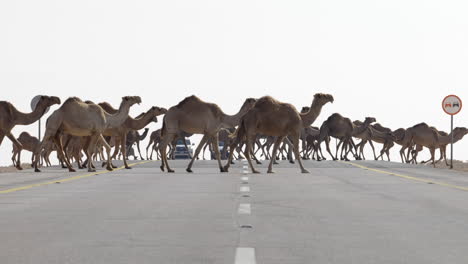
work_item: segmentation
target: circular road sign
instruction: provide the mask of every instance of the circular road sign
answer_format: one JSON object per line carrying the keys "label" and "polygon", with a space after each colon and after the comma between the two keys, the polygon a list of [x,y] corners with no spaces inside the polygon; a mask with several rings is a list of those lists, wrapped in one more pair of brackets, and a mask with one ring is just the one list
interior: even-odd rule
{"label": "circular road sign", "polygon": [[[30,104],[32,112],[33,111],[34,111],[42,95],[38,95],[36,96],[32,99]],[[49,107],[45,110],[44,114],[45,114],[49,111],[50,107]]]}
{"label": "circular road sign", "polygon": [[450,95],[445,97],[442,103],[442,107],[445,113],[449,114],[450,115],[455,115],[459,113],[461,111],[462,107],[462,102],[460,98],[458,96],[454,95]]}

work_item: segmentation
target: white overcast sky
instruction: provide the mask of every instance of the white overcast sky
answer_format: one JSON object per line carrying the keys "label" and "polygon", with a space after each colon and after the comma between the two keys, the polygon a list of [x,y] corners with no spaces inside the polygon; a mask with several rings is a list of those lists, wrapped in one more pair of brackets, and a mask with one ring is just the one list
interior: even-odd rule
{"label": "white overcast sky", "polygon": [[[466,101],[465,109],[455,117],[455,125],[468,127],[468,1],[401,0],[385,1],[366,0],[276,1],[165,0],[129,1],[92,0],[88,1],[15,0],[0,2],[0,100],[8,100],[23,111],[28,111],[31,98],[37,94],[57,95],[64,101],[69,95],[97,101],[108,101],[117,107],[123,95],[141,95],[143,103],[133,108],[131,114],[138,114],[153,105],[169,108],[188,95],[195,94],[206,101],[215,102],[227,113],[235,113],[246,97],[259,97],[267,94],[297,106],[309,105],[315,92],[331,93],[335,98],[335,103],[327,105],[315,125],[319,126],[331,113],[338,112],[354,120],[373,115],[382,125],[392,128],[407,127],[423,121],[445,131],[450,129],[450,118],[441,110],[441,101],[447,94],[456,94]],[[0,164],[10,164],[11,142],[6,138],[0,148]],[[456,145],[455,158],[468,160],[468,137]],[[36,125],[15,127],[14,133],[17,137],[21,131],[36,131]],[[159,123],[151,126],[152,130],[161,127]],[[398,151],[394,148],[394,159]]]}

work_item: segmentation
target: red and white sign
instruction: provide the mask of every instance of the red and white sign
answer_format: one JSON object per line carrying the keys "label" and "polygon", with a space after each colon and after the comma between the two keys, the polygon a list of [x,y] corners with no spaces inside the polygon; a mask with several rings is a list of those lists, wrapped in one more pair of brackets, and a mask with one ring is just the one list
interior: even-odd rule
{"label": "red and white sign", "polygon": [[459,113],[461,111],[462,107],[462,102],[460,98],[458,96],[454,95],[450,95],[445,97],[442,103],[442,107],[445,113],[449,114],[450,115],[455,115]]}

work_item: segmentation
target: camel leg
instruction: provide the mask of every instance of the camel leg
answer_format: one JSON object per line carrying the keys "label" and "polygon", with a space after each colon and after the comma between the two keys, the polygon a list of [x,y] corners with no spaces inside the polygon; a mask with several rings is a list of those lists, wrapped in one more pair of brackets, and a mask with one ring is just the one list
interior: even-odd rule
{"label": "camel leg", "polygon": [[13,166],[15,166],[16,168],[17,160],[16,162],[17,158],[16,160],[17,152],[18,152],[15,146],[13,146],[13,152],[11,160],[12,160]]}
{"label": "camel leg", "polygon": [[205,155],[206,148],[208,147],[208,144],[206,144],[203,146],[202,155],[202,159],[205,160],[206,160]]}
{"label": "camel leg", "polygon": [[252,173],[260,173],[259,171],[255,170],[250,156],[252,148],[252,141],[254,140],[255,136],[256,135],[250,135],[246,134],[246,148],[245,146],[244,154],[247,160],[252,171]]}
{"label": "camel leg", "polygon": [[219,141],[218,136],[216,133],[215,135],[211,137],[212,145],[214,149],[216,159],[217,159],[220,171],[221,172],[225,172],[222,165],[221,160],[221,158],[219,148]]}
{"label": "camel leg", "polygon": [[[120,137],[120,143],[122,151],[123,160],[125,168],[126,169],[132,169],[130,168],[132,167],[128,166],[127,159],[128,159],[127,154],[126,141],[127,137],[127,133],[124,133],[124,135]],[[116,144],[117,145],[118,145],[117,141]]]}
{"label": "camel leg", "polygon": [[18,149],[17,155],[16,168],[20,170],[24,169],[21,166],[21,155],[22,149],[20,149],[19,151]]}
{"label": "camel leg", "polygon": [[302,162],[299,150],[299,136],[301,135],[292,135],[292,143],[293,151],[295,155],[295,157],[299,164],[301,171],[301,173],[309,173],[309,171],[305,169],[302,163]]}
{"label": "camel leg", "polygon": [[432,164],[435,169],[435,149],[436,148],[432,147],[430,149]]}
{"label": "camel leg", "polygon": [[[96,169],[92,167],[92,158],[94,153],[96,149],[96,144],[99,138],[99,136],[95,134],[91,135],[89,140],[89,144],[86,150],[88,159],[88,172],[95,172],[96,170]],[[109,160],[108,162],[110,162]]]}
{"label": "camel leg", "polygon": [[[22,144],[9,132],[6,135],[12,142],[17,149],[18,152],[20,152],[23,148]],[[16,168],[19,170],[22,170],[21,164],[17,162],[16,164]]]}
{"label": "camel leg", "polygon": [[69,162],[69,160],[65,157],[65,153],[64,153],[62,144],[60,135],[58,134],[56,134],[53,138],[53,140],[57,147],[57,153],[62,160],[64,160],[65,163],[70,172],[75,172],[75,171]]}
{"label": "camel leg", "polygon": [[169,166],[167,159],[167,148],[168,144],[173,140],[173,138],[177,135],[173,133],[170,134],[167,132],[168,133],[163,136],[159,145],[159,150],[161,157],[162,163],[160,167],[163,172],[165,167],[166,167],[169,173],[175,172]]}
{"label": "camel leg", "polygon": [[337,157],[333,156],[333,155],[330,150],[330,145],[329,147],[330,143],[330,140],[328,139],[325,140],[326,145],[326,149],[327,151],[330,155],[334,161],[338,160]]}
{"label": "camel leg", "polygon": [[[187,172],[194,172],[191,169],[192,166],[196,157],[197,157],[200,152],[202,147],[205,145],[209,138],[210,137],[205,134],[201,140],[198,146],[197,147],[195,152],[191,160],[186,169]],[[219,153],[219,148],[218,151]]]}
{"label": "camel leg", "polygon": [[276,155],[279,147],[285,137],[283,136],[279,136],[277,137],[276,138],[273,147],[273,149],[271,159],[268,168],[267,173],[274,173],[274,171],[272,169],[274,162],[275,164],[276,159]]}
{"label": "camel leg", "polygon": [[154,142],[153,138],[152,140],[151,138],[146,148],[146,160],[149,160],[148,156],[149,158],[148,151],[150,147],[151,147]]}
{"label": "camel leg", "polygon": [[102,146],[106,149],[107,159],[107,164],[106,168],[108,171],[112,171],[113,169],[111,157],[111,147],[107,141],[105,139],[102,134],[99,137],[99,138],[101,141]]}

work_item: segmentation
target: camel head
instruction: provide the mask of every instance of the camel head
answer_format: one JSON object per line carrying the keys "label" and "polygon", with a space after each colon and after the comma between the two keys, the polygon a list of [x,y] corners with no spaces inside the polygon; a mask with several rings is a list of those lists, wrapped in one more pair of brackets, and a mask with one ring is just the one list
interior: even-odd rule
{"label": "camel head", "polygon": [[373,117],[366,117],[365,119],[365,123],[366,122],[370,124],[376,122],[376,119]]}
{"label": "camel head", "polygon": [[152,120],[152,122],[158,122],[157,116],[165,114],[167,111],[167,109],[153,106],[149,111],[154,116]]}
{"label": "camel head", "polygon": [[314,101],[317,100],[317,102],[318,102],[323,105],[329,102],[333,103],[334,101],[334,100],[333,96],[329,94],[318,93],[314,95]]}
{"label": "camel head", "polygon": [[141,102],[141,98],[138,96],[124,96],[126,97],[122,97],[122,102],[130,105],[131,106],[135,104],[140,104]]}
{"label": "camel head", "polygon": [[249,110],[253,107],[257,100],[253,98],[247,98],[241,108],[244,108]]}
{"label": "camel head", "polygon": [[468,129],[464,127],[456,127],[456,129],[455,127],[453,131],[454,139],[457,140],[461,140],[467,133],[468,135]]}
{"label": "camel head", "polygon": [[38,107],[41,103],[42,104],[47,107],[49,107],[55,104],[61,104],[61,101],[59,97],[53,96],[48,96],[42,95],[37,105]]}

